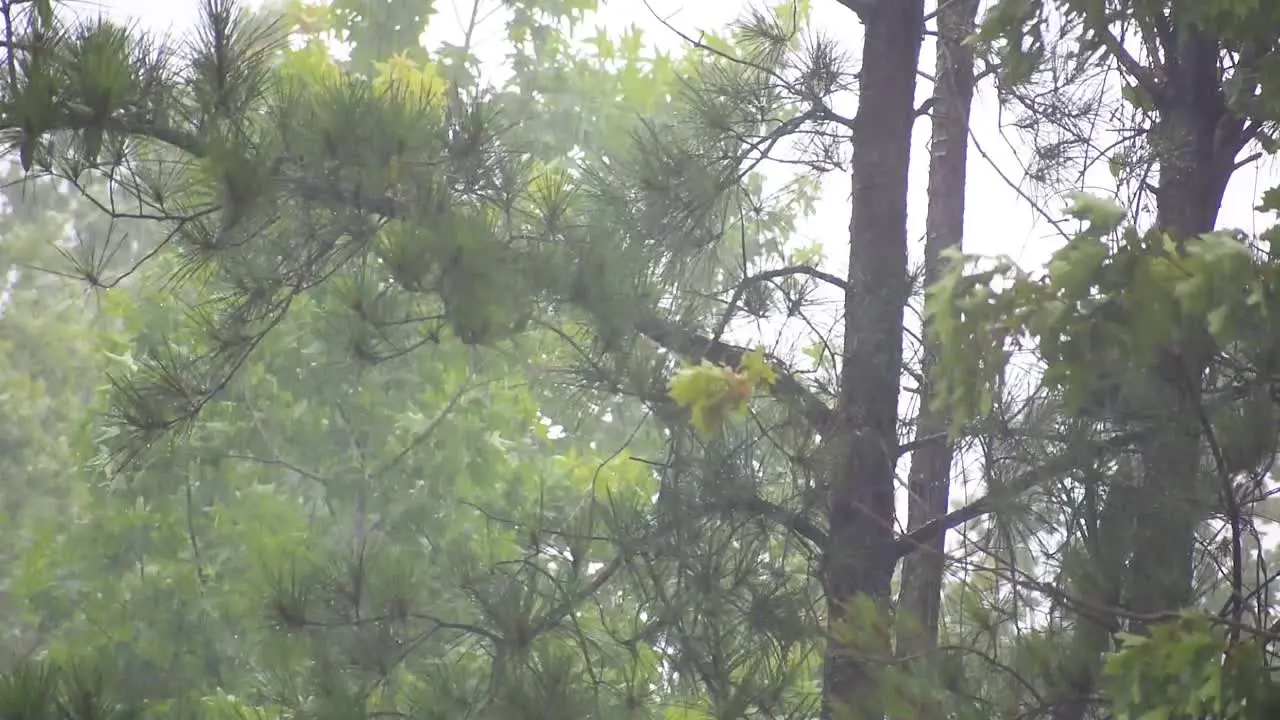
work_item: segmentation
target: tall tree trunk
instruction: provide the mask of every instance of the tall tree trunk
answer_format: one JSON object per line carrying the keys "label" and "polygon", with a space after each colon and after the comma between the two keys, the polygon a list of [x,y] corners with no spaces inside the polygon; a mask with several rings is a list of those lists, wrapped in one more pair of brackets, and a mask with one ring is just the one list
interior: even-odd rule
{"label": "tall tree trunk", "polygon": [[[937,57],[932,105],[932,128],[925,252],[925,284],[930,286],[942,275],[944,251],[959,246],[963,235],[969,118],[975,86],[973,53],[964,42],[974,30],[979,0],[943,0],[938,9]],[[926,320],[919,409],[915,429],[916,448],[912,453],[909,472],[908,530],[914,530],[948,512],[953,447],[945,438],[949,419],[933,407],[934,391],[930,381],[935,356],[929,340],[930,321]],[[937,648],[940,603],[944,569],[945,533],[939,533],[923,547],[905,557],[901,580],[897,649],[900,659],[929,657]],[[924,720],[946,717],[941,707],[921,708],[916,717]]]}
{"label": "tall tree trunk", "polygon": [[876,679],[877,671],[890,661],[891,649],[887,634],[871,639],[852,631],[864,628],[852,604],[862,599],[888,612],[891,579],[896,563],[894,548],[894,499],[899,385],[902,361],[903,315],[909,292],[907,269],[907,195],[911,132],[915,114],[915,81],[923,32],[923,0],[872,0],[845,4],[857,7],[864,26],[859,108],[854,119],[852,219],[850,228],[849,287],[846,295],[843,358],[834,426],[823,435],[832,464],[827,473],[829,539],[823,576],[827,602],[829,633],[824,664],[823,719],[881,720],[884,706]]}
{"label": "tall tree trunk", "polygon": [[[1186,608],[1192,597],[1192,564],[1196,528],[1207,516],[1217,489],[1203,471],[1199,399],[1203,376],[1214,348],[1203,328],[1186,328],[1190,341],[1166,350],[1153,369],[1156,387],[1147,407],[1147,419],[1157,426],[1140,451],[1149,501],[1139,521],[1129,584],[1129,607],[1143,614]],[[1156,101],[1159,118],[1154,135],[1160,174],[1156,195],[1158,226],[1179,242],[1214,229],[1219,208],[1239,150],[1243,144],[1243,121],[1227,110],[1218,61],[1219,49],[1217,40],[1187,24],[1179,28],[1175,46],[1167,48],[1167,74]]]}

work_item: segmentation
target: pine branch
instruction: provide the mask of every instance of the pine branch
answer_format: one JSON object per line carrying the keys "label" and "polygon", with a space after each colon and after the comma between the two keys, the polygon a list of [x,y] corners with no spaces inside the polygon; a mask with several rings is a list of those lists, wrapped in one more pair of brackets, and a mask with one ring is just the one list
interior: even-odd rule
{"label": "pine branch", "polygon": [[[636,322],[636,330],[652,341],[681,357],[706,359],[716,364],[737,367],[747,349],[686,330],[653,314],[647,314]],[[831,409],[793,376],[775,365],[780,374],[771,387],[771,394],[781,402],[797,410],[809,423],[814,430],[819,432],[830,425],[833,415]]]}
{"label": "pine branch", "polygon": [[[61,119],[50,124],[46,131],[99,129],[130,136],[155,140],[180,150],[195,158],[207,158],[207,149],[203,141],[194,135],[160,122],[142,120],[126,115],[120,115],[104,119],[97,118],[89,108],[75,103],[68,103],[60,108],[63,114]],[[0,131],[16,131],[24,129],[20,118],[0,118]]]}

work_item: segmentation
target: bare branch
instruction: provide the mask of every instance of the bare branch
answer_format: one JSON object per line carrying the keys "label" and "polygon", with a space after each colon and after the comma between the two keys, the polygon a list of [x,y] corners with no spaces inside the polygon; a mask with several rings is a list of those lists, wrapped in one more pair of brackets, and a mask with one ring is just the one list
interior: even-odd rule
{"label": "bare branch", "polygon": [[1160,79],[1151,68],[1143,65],[1126,49],[1118,38],[1107,27],[1095,27],[1094,30],[1108,51],[1114,56],[1121,68],[1133,78],[1136,85],[1158,104],[1162,102],[1164,95],[1164,89]]}
{"label": "bare branch", "polygon": [[733,316],[737,311],[746,292],[753,286],[780,278],[797,275],[803,275],[818,279],[846,292],[849,284],[844,280],[834,275],[809,266],[797,265],[761,272],[743,279],[735,287],[734,292],[713,333],[713,338],[717,340],[722,336]]}

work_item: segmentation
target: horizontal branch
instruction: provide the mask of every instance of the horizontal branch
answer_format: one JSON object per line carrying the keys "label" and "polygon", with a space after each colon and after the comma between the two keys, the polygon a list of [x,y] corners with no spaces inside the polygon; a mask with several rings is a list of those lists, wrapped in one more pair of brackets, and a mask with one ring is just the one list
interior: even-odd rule
{"label": "horizontal branch", "polygon": [[816,548],[823,549],[827,547],[827,533],[816,523],[802,513],[790,510],[757,496],[753,496],[740,501],[741,507],[746,510],[780,525],[813,544]]}
{"label": "horizontal branch", "polygon": [[934,442],[947,439],[947,433],[935,433],[929,435],[918,437],[904,443],[898,445],[896,457],[898,458],[915,451]]}
{"label": "horizontal branch", "polygon": [[[927,546],[940,535],[994,511],[1001,500],[1022,495],[1034,488],[1043,485],[1068,473],[1080,466],[1082,458],[1069,451],[1065,451],[1022,473],[1003,486],[964,506],[925,523],[919,527],[900,536],[895,543],[895,556],[901,558]],[[1123,447],[1131,443],[1139,436],[1139,432],[1128,432],[1106,440],[1098,450],[1098,457],[1107,450]]]}
{"label": "horizontal branch", "polygon": [[900,536],[895,545],[895,553],[898,558],[902,558],[931,543],[940,535],[994,511],[999,499],[1018,496],[1071,470],[1075,464],[1067,453],[1051,459],[1046,463],[1021,474],[1007,485],[947,514],[927,522],[918,528]]}

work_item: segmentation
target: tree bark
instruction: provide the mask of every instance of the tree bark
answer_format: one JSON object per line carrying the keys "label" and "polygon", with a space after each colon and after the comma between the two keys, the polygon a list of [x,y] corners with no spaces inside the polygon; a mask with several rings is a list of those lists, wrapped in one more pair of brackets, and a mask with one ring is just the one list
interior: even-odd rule
{"label": "tree bark", "polygon": [[[938,12],[938,42],[932,109],[932,128],[925,252],[925,287],[937,282],[944,268],[944,252],[960,246],[963,234],[969,121],[975,83],[973,54],[964,41],[974,30],[979,0],[956,0],[941,3]],[[933,407],[934,389],[930,381],[935,357],[930,339],[930,321],[925,319],[920,406],[915,427],[918,448],[912,453],[908,478],[908,531],[915,530],[949,511],[950,473],[954,448],[945,438],[949,423],[946,416]],[[897,629],[897,655],[908,662],[927,659],[937,650],[940,606],[945,560],[945,533],[939,533],[915,552],[906,556],[902,570]],[[915,716],[921,720],[940,720],[946,716],[942,707],[921,707]]]}
{"label": "tree bark", "polygon": [[[1214,348],[1203,327],[1187,327],[1181,345],[1165,349],[1152,371],[1157,383],[1145,413],[1155,430],[1140,451],[1149,501],[1139,519],[1129,582],[1129,607],[1143,614],[1184,609],[1191,601],[1193,556],[1197,527],[1209,513],[1215,491],[1202,469],[1203,447],[1198,404],[1204,373]],[[1157,226],[1180,244],[1197,235],[1213,230],[1228,180],[1241,146],[1243,121],[1229,112],[1224,98],[1217,40],[1189,26],[1181,27],[1174,46],[1165,48],[1167,74],[1155,103],[1160,117],[1154,133],[1160,175],[1157,187]]]}
{"label": "tree bark", "polygon": [[899,385],[902,360],[904,307],[909,295],[907,268],[907,187],[917,68],[923,32],[923,0],[874,0],[859,9],[864,28],[859,107],[854,120],[852,218],[850,227],[849,286],[846,293],[843,356],[838,399],[832,426],[823,433],[830,465],[827,474],[829,537],[823,572],[828,618],[822,711],[823,720],[882,720],[884,708],[876,673],[892,659],[887,632],[868,632],[862,608],[889,611],[890,583],[895,567],[894,500]]}

